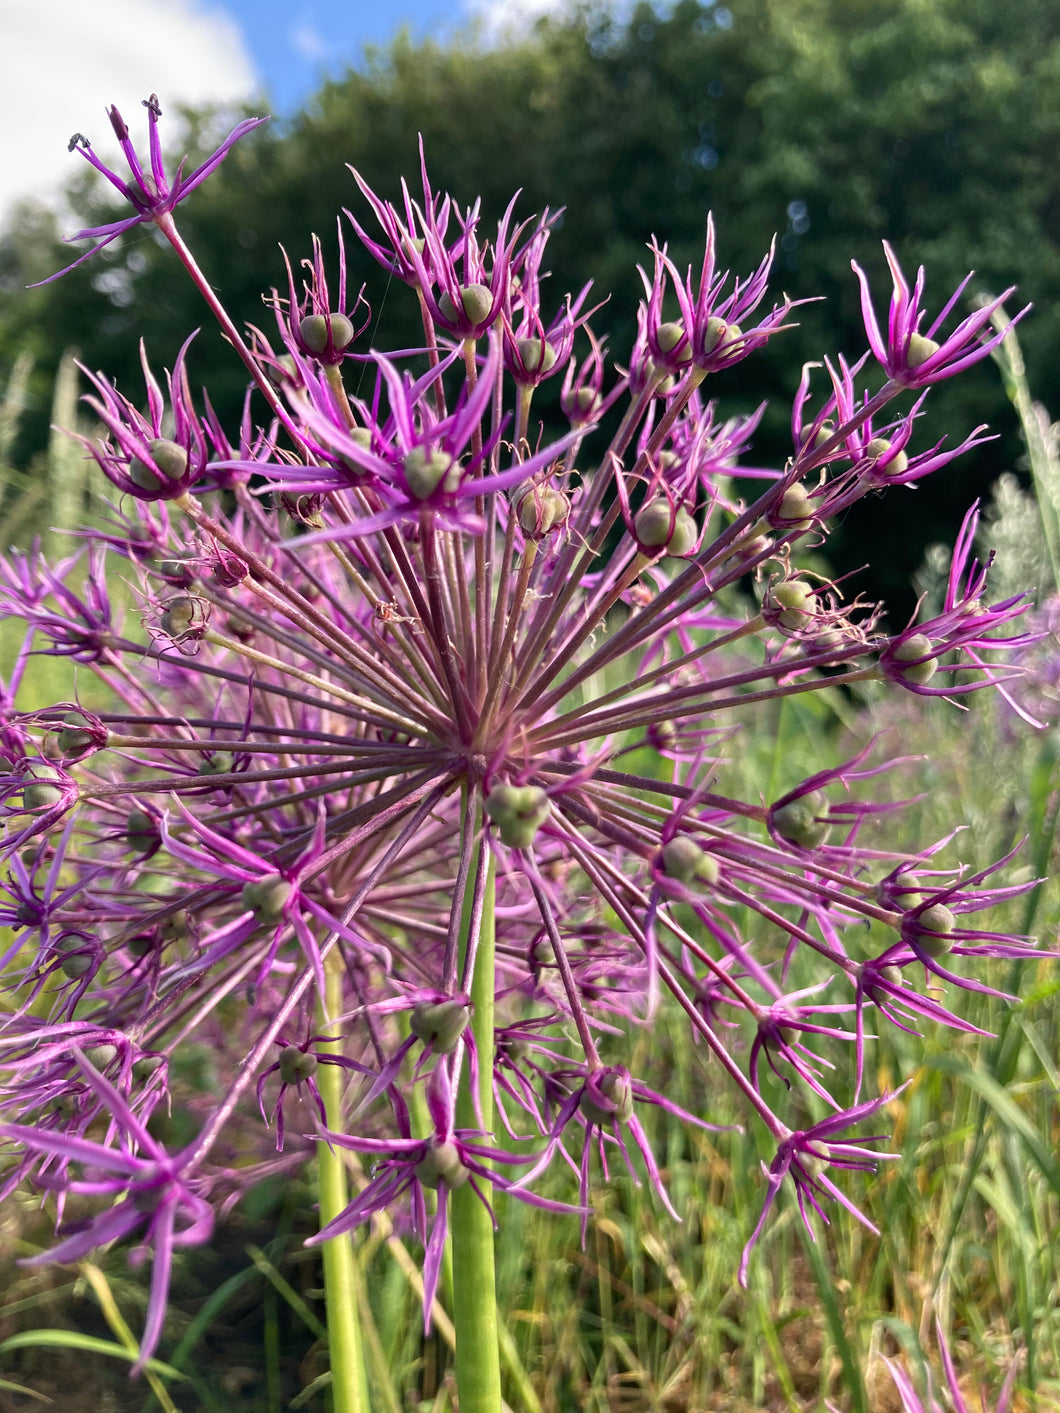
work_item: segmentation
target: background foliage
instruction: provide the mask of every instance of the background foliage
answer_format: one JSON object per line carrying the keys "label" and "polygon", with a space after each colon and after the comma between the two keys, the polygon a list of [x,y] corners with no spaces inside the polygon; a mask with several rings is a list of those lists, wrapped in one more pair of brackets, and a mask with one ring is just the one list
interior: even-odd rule
{"label": "background foliage", "polygon": [[[552,244],[554,298],[592,278],[611,302],[612,355],[622,361],[641,287],[634,271],[654,233],[681,262],[695,258],[708,208],[716,213],[722,262],[746,272],[778,234],[777,282],[794,297],[825,294],[828,302],[802,310],[804,327],[775,342],[724,388],[727,403],[776,402],[754,449],[763,462],[783,460],[791,449],[783,411],[804,360],[841,352],[856,358],[864,349],[851,258],[882,279],[881,239],[892,240],[906,268],[924,260],[938,305],[972,266],[978,287],[996,291],[1015,283],[1040,312],[1025,325],[1023,342],[1037,392],[1051,407],[1060,359],[1060,323],[1044,316],[1060,299],[1060,167],[1060,12],[1050,0],[896,0],[884,13],[870,0],[733,0],[728,7],[681,0],[663,14],[641,4],[624,25],[591,4],[564,20],[546,19],[522,42],[486,50],[470,35],[446,48],[404,40],[322,89],[303,114],[261,130],[229,156],[223,179],[207,185],[181,213],[187,236],[234,313],[269,327],[259,280],[263,254],[282,242],[297,261],[313,228],[333,247],[335,204],[365,210],[344,162],[357,166],[380,193],[397,198],[399,176],[415,172],[417,134],[422,134],[435,185],[498,216],[520,181],[522,214],[564,206],[562,237]],[[0,243],[0,384],[21,351],[33,354],[32,401],[15,461],[24,467],[46,438],[50,389],[62,352],[73,345],[87,363],[134,387],[137,340],[145,337],[154,360],[168,363],[203,315],[174,261],[143,231],[56,285],[24,290],[68,261],[51,215],[27,206]],[[1015,423],[989,371],[981,368],[938,394],[919,447],[987,421],[1003,436],[918,490],[915,516],[902,495],[862,507],[835,544],[839,570],[863,564],[865,531],[885,547],[869,594],[902,595],[924,549],[1020,452]],[[243,394],[215,332],[201,335],[191,370],[234,417]],[[354,289],[365,279],[374,313],[399,338],[410,306],[387,292],[378,270],[352,250]],[[108,218],[107,192],[81,176],[70,198],[86,225]],[[189,113],[190,148],[203,147],[216,126],[208,113]],[[284,275],[278,251],[272,263],[277,284]]]}

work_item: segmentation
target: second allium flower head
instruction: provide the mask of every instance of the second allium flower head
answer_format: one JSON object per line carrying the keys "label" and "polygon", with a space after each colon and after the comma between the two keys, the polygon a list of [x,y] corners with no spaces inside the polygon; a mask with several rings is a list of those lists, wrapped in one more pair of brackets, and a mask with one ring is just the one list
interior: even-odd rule
{"label": "second allium flower head", "polygon": [[[105,438],[83,443],[121,495],[84,559],[9,558],[0,572],[2,612],[25,625],[24,647],[2,705],[6,879],[0,906],[21,1001],[5,1025],[4,1126],[19,1180],[88,1191],[82,1173],[108,1172],[94,1191],[129,1189],[120,1231],[131,1230],[141,1186],[160,1207],[148,1227],[158,1264],[149,1330],[156,1340],[171,1245],[208,1231],[206,1196],[239,1193],[262,1171],[304,1162],[307,1142],[279,1120],[296,1091],[338,1144],[377,1160],[371,1183],[326,1231],[345,1230],[389,1202],[408,1199],[426,1247],[426,1311],[439,1273],[449,1194],[497,1186],[545,1206],[529,1186],[555,1154],[581,1150],[579,1211],[588,1211],[592,1153],[617,1153],[668,1198],[637,1109],[660,1105],[690,1125],[710,1126],[631,1076],[620,1037],[670,998],[776,1142],[766,1206],[789,1177],[805,1213],[845,1197],[827,1170],[872,1166],[879,1135],[850,1133],[887,1101],[830,1091],[821,1047],[849,1038],[862,1073],[867,1020],[968,1026],[922,986],[926,974],[978,989],[976,958],[1034,954],[1029,942],[967,927],[966,916],[1013,893],[864,835],[882,808],[863,798],[867,751],[762,803],[724,788],[734,713],[758,702],[876,678],[913,693],[963,693],[1005,678],[988,653],[1024,640],[1011,626],[1022,599],[987,607],[967,518],[943,615],[893,636],[796,563],[827,540],[828,518],[868,492],[929,474],[950,454],[907,454],[916,409],[890,414],[892,400],[983,357],[985,319],[919,334],[921,280],[910,293],[897,266],[889,344],[864,294],[870,341],[881,367],[828,362],[823,392],[806,376],[795,400],[793,456],[752,505],[731,500],[730,480],[759,416],[722,423],[700,387],[789,325],[791,304],[765,307],[769,257],[744,281],[717,270],[712,223],[698,279],[655,246],[636,344],[612,381],[585,312],[589,291],[543,307],[540,273],[553,222],[504,219],[487,239],[479,213],[431,190],[394,208],[357,177],[384,235],[355,234],[420,299],[425,346],[415,357],[358,352],[359,300],[348,295],[344,251],[330,285],[320,245],[274,297],[276,335],[239,331],[178,235],[172,211],[255,122],[243,123],[191,177],[166,182],[152,101],[150,172],[141,167],[117,114],[132,180],[105,173],[134,206],[133,217],[80,234],[108,244],[133,224],[154,220],[189,270],[252,378],[243,424],[233,431],[192,394],[186,344],[162,387],[144,358],[146,400],[89,373]],[[219,1096],[200,1095],[198,1137],[170,1156],[143,1129],[168,1092],[169,1062],[194,1033],[232,1062]],[[107,709],[16,707],[14,693],[31,651],[72,655],[106,685]],[[774,1109],[773,1070],[814,1095],[829,1117],[794,1131]],[[277,1122],[256,1168],[230,1163],[228,1134],[252,1122],[255,1084],[261,1113]],[[548,435],[531,420],[534,389],[559,378],[567,426]],[[122,624],[106,590],[114,576],[137,579],[143,626]],[[800,949],[814,959],[816,985],[789,994],[781,961]],[[352,1079],[348,1107],[327,1111],[317,1081],[336,1067]],[[748,606],[734,590],[752,575],[761,601]],[[852,944],[868,923],[878,944],[869,956]],[[597,427],[621,405],[610,439]]]}

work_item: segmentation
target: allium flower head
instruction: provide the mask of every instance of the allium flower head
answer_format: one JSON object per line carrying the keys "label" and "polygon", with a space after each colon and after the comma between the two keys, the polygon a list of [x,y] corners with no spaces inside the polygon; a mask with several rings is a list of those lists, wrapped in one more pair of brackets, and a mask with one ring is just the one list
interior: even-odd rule
{"label": "allium flower head", "polygon": [[[518,221],[513,200],[487,239],[480,208],[435,193],[422,163],[423,198],[395,209],[357,181],[384,235],[353,231],[413,291],[424,326],[420,351],[389,352],[384,325],[356,361],[346,354],[361,316],[314,243],[301,285],[290,266],[264,275],[280,324],[276,351],[261,330],[239,331],[181,241],[172,209],[222,158],[245,124],[190,178],[166,184],[151,105],[152,174],[133,166],[133,219],[159,222],[251,380],[237,427],[191,391],[194,343],[185,343],[163,388],[143,356],[147,407],[94,374],[89,402],[106,433],[85,443],[122,497],[80,553],[50,566],[38,548],[0,563],[0,607],[23,641],[12,684],[0,697],[0,916],[15,926],[13,1012],[0,1029],[0,1130],[17,1156],[10,1184],[43,1179],[56,1196],[94,1191],[114,1204],[55,1249],[59,1260],[135,1230],[157,1253],[144,1351],[157,1344],[171,1247],[207,1237],[215,1190],[232,1202],[261,1176],[347,1151],[371,1166],[344,1209],[322,1190],[321,1243],[396,1205],[422,1244],[428,1318],[453,1212],[489,1225],[492,1189],[584,1220],[616,1160],[673,1212],[646,1113],[687,1131],[717,1128],[721,1074],[774,1143],[763,1215],[745,1250],[742,1275],[780,1188],[792,1184],[806,1220],[835,1204],[861,1216],[834,1173],[871,1171],[884,1135],[848,1136],[888,1101],[859,1097],[874,1020],[975,1029],[933,998],[921,976],[991,992],[975,974],[982,958],[1038,956],[1030,939],[967,926],[967,915],[1016,895],[909,847],[895,827],[904,804],[872,798],[875,776],[916,765],[873,739],[838,765],[781,759],[772,800],[749,788],[740,763],[757,708],[866,681],[948,697],[1003,681],[1022,597],[986,608],[986,567],[970,560],[974,513],[961,532],[942,614],[886,635],[880,605],[849,602],[819,569],[832,515],[861,497],[938,469],[946,455],[908,453],[915,413],[887,422],[901,376],[873,393],[861,363],[828,362],[826,399],[811,416],[808,374],[796,394],[794,458],[783,469],[752,465],[747,503],[733,489],[762,413],[725,420],[723,373],[787,327],[792,302],[767,303],[770,255],[742,282],[716,272],[712,222],[697,282],[653,242],[636,342],[613,365],[577,294],[542,309],[540,270],[553,219]],[[637,1074],[632,1039],[666,1009],[687,1024],[711,1079],[685,1107]],[[209,1044],[216,1081],[191,1096],[201,1127],[192,1145],[170,1154],[145,1132],[143,1116],[169,1097],[187,1044]],[[14,698],[30,653],[73,658],[94,687],[52,704]],[[562,427],[539,418],[535,392],[546,375],[559,379]],[[539,1195],[536,1182],[550,1166],[570,1174],[572,1204]],[[943,346],[947,376],[969,360],[974,320]],[[811,1094],[831,1115],[801,1128],[783,1115]],[[107,590],[115,575],[131,586],[137,610],[124,618]],[[909,299],[903,294],[894,336],[909,367]],[[844,1093],[835,1056],[854,1047],[855,1094]],[[874,958],[855,945],[869,923],[884,934]],[[718,381],[718,403],[699,394],[707,372]]]}

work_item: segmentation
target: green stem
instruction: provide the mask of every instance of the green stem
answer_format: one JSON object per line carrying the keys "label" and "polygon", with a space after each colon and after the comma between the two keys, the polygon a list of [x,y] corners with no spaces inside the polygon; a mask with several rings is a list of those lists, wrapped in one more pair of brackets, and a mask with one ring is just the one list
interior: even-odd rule
{"label": "green stem", "polygon": [[[469,1182],[450,1194],[457,1382],[460,1413],[501,1413],[501,1393],[493,1231],[490,1215]],[[470,1088],[470,1066],[465,1063],[456,1108],[456,1127],[493,1129],[492,1074],[494,1039],[495,882],[493,861],[483,840],[477,845],[477,868],[486,867],[485,893],[470,995],[473,1006],[472,1026],[478,1055],[478,1097],[480,1121]],[[466,892],[461,944],[463,954],[467,950],[472,913],[471,904],[473,889]],[[476,828],[481,838],[481,810],[477,811]],[[491,1185],[478,1182],[488,1200]]]}
{"label": "green stem", "polygon": [[[360,1278],[354,1258],[351,1237],[348,1231],[322,1244],[326,1315],[334,1413],[370,1413],[357,1312]],[[318,1147],[320,1228],[338,1216],[349,1203],[346,1174],[340,1151],[321,1141]],[[342,1129],[341,1098],[344,1073],[340,1065],[321,1065],[315,1076],[326,1114],[328,1128],[339,1133]],[[325,958],[325,1029],[342,1011],[342,962],[337,946]]]}

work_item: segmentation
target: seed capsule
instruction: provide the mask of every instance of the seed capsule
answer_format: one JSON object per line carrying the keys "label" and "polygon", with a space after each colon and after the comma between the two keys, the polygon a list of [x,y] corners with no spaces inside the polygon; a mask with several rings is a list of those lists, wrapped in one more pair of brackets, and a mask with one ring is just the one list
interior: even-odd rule
{"label": "seed capsule", "polygon": [[421,1003],[413,1009],[410,1019],[410,1029],[425,1044],[429,1044],[436,1053],[448,1054],[454,1051],[470,1020],[470,1009],[465,1003],[452,999],[436,1003]]}
{"label": "seed capsule", "polygon": [[920,950],[928,956],[934,958],[942,957],[950,951],[956,939],[952,935],[957,925],[954,913],[945,904],[937,903],[926,908],[917,915],[913,929],[913,939]]}
{"label": "seed capsule", "polygon": [[284,910],[293,890],[293,884],[278,874],[245,883],[242,889],[242,901],[245,907],[253,912],[258,921],[267,923],[276,922],[282,918]]}
{"label": "seed capsule", "polygon": [[914,685],[923,685],[933,677],[937,669],[937,658],[931,656],[933,644],[926,634],[917,633],[897,645],[891,655],[896,662],[910,664],[898,670],[899,678]]}
{"label": "seed capsule", "polygon": [[539,828],[548,817],[550,807],[546,792],[538,786],[516,786],[508,784],[499,784],[494,786],[485,802],[485,812],[496,825],[502,842],[513,848],[529,848],[533,843]]}
{"label": "seed capsule", "polygon": [[425,1186],[436,1189],[442,1186],[453,1191],[464,1184],[469,1176],[469,1171],[463,1163],[455,1143],[447,1140],[432,1145],[414,1167],[415,1176]]}
{"label": "seed capsule", "polygon": [[772,811],[771,821],[774,832],[787,841],[805,849],[814,849],[827,839],[830,829],[828,822],[817,817],[827,807],[823,791],[816,790],[792,800]]}
{"label": "seed capsule", "polygon": [[314,1075],[318,1067],[317,1057],[312,1052],[306,1052],[293,1045],[283,1047],[279,1059],[279,1071],[282,1082],[288,1084],[298,1084]]}
{"label": "seed capsule", "polygon": [[674,557],[682,557],[690,553],[694,547],[698,536],[697,526],[691,515],[682,507],[674,507],[664,498],[660,497],[648,502],[635,515],[633,528],[638,544],[647,551],[662,551]]}
{"label": "seed capsule", "polygon": [[41,813],[60,804],[63,797],[63,790],[61,784],[49,782],[61,782],[62,777],[59,771],[53,767],[45,765],[33,765],[27,769],[22,793],[24,810],[31,813]]}
{"label": "seed capsule", "polygon": [[[581,1095],[580,1108],[590,1122],[603,1126],[613,1122],[626,1123],[633,1115],[633,1096],[630,1078],[624,1071],[613,1070],[605,1073],[598,1078],[592,1077]],[[592,1092],[594,1088],[602,1098],[603,1102]]]}

